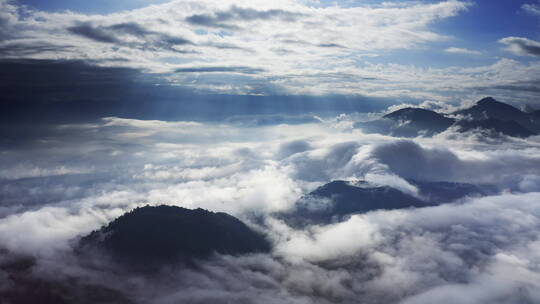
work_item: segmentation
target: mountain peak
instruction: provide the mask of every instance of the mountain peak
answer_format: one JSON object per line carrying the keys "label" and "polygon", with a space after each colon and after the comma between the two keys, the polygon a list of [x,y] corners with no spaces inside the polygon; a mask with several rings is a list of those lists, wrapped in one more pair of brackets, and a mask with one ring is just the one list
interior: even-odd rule
{"label": "mountain peak", "polygon": [[443,116],[433,111],[421,108],[406,107],[395,111],[388,114],[384,116],[384,118],[397,119],[404,119],[402,118],[409,119],[417,119],[438,117],[442,117]]}
{"label": "mountain peak", "polygon": [[495,99],[491,97],[486,97],[482,99],[478,101],[477,101],[474,107],[478,107],[484,109],[491,109],[506,110],[518,113],[518,112],[522,112],[520,110],[509,104],[502,102],[498,101]]}
{"label": "mountain peak", "polygon": [[486,194],[480,187],[471,184],[448,182],[433,182],[408,180],[411,184],[416,186],[420,192],[421,198],[415,197],[391,186],[374,184],[366,181],[351,181],[335,180],[319,187],[296,202],[295,208],[287,213],[281,214],[282,218],[291,225],[300,227],[305,225],[318,224],[326,224],[343,220],[354,214],[360,214],[380,210],[390,210],[427,207],[452,202],[467,196],[482,196]]}
{"label": "mountain peak", "polygon": [[496,100],[492,97],[485,97],[475,103],[478,105],[487,105],[495,103],[502,103]]}
{"label": "mountain peak", "polygon": [[121,216],[107,225],[80,240],[83,247],[89,246],[105,251],[121,262],[126,262],[132,265],[140,264],[139,262],[160,264],[177,260],[208,257],[213,253],[229,254],[233,255],[256,252],[265,252],[270,249],[270,245],[263,236],[254,231],[238,219],[225,213],[213,212],[198,208],[193,210],[179,207],[162,205],[140,207]]}
{"label": "mountain peak", "polygon": [[476,104],[471,107],[454,112],[453,114],[462,115],[470,119],[479,120],[483,120],[492,118],[504,121],[508,120],[512,120],[520,122],[528,120],[528,115],[511,105],[503,102],[498,101],[491,97],[486,97],[476,102]]}

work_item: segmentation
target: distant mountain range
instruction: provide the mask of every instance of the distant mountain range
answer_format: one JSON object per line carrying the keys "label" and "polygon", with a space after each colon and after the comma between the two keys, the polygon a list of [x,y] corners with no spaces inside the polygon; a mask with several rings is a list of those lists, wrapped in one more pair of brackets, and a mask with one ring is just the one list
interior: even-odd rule
{"label": "distant mountain range", "polygon": [[151,269],[164,263],[185,262],[194,259],[206,258],[215,253],[235,255],[259,252],[266,252],[270,250],[270,244],[262,235],[254,231],[241,221],[234,217],[225,213],[216,213],[201,209],[188,209],[172,206],[163,205],[155,207],[147,206],[135,209],[125,214],[98,230],[81,239],[79,248],[79,252],[94,251],[100,251],[109,255],[118,262],[134,267],[138,265],[142,266],[142,270]]}
{"label": "distant mountain range", "polygon": [[452,126],[456,132],[469,132],[475,130],[484,130],[493,135],[502,134],[510,136],[523,138],[536,135],[540,132],[540,110],[526,113],[510,105],[497,101],[490,97],[486,97],[467,109],[463,109],[452,113],[444,114],[420,108],[404,108],[388,114],[377,120],[356,123],[355,127],[361,128],[367,133],[377,133],[401,137],[433,136],[446,130]]}
{"label": "distant mountain range", "polygon": [[389,210],[435,206],[455,201],[468,196],[484,196],[497,191],[489,186],[478,186],[465,183],[443,182],[425,182],[409,180],[411,184],[417,187],[419,191],[419,198],[392,187],[372,184],[364,181],[352,182],[339,181],[333,181],[318,188],[300,199],[293,210],[277,215],[290,224],[297,227],[312,224],[326,224],[341,221],[354,214],[359,214],[379,210]]}

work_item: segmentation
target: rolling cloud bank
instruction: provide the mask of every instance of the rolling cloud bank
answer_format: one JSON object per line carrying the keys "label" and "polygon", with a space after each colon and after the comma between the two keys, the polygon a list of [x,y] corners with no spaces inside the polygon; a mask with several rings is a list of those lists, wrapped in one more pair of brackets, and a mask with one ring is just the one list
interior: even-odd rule
{"label": "rolling cloud bank", "polygon": [[[52,124],[4,146],[2,154],[0,242],[2,249],[0,296],[14,300],[22,295],[66,302],[190,303],[240,302],[245,303],[473,303],[534,303],[540,299],[538,291],[540,255],[537,232],[540,227],[540,143],[537,136],[522,138],[501,134],[493,138],[479,137],[482,131],[457,132],[452,128],[430,137],[398,138],[386,135],[368,134],[356,126],[359,118],[342,115],[332,118],[313,118],[313,122],[282,122],[254,126],[252,116],[238,117],[234,122],[214,122],[142,120],[111,117],[85,123]],[[225,212],[238,218],[266,239],[271,249],[266,252],[228,255],[218,253],[193,260],[188,264],[165,263],[150,273],[139,272],[91,249],[80,252],[79,239],[136,207],[161,204]],[[328,208],[338,197],[317,198],[306,194],[333,180],[347,180],[354,189],[388,188],[419,201],[428,199],[419,183],[445,182],[476,185],[482,189],[457,198],[425,205],[404,206],[390,209],[377,208],[319,223],[292,224],[283,216],[301,208]]]}
{"label": "rolling cloud bank", "polygon": [[256,303],[481,304],[540,303],[540,67],[539,2],[535,0],[506,1],[476,0],[399,1],[239,0],[115,0],[73,1],[0,0],[0,303],[172,303]]}

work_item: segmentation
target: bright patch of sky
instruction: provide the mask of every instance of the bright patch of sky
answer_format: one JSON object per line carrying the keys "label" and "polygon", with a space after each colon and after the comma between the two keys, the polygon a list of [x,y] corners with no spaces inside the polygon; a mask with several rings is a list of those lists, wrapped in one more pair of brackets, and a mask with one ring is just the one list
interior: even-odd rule
{"label": "bright patch of sky", "polygon": [[18,3],[37,9],[50,12],[59,12],[68,10],[88,14],[105,14],[134,9],[141,8],[149,5],[169,2],[171,0],[113,0],[115,1],[107,0],[93,0],[91,1],[85,0],[19,0]]}

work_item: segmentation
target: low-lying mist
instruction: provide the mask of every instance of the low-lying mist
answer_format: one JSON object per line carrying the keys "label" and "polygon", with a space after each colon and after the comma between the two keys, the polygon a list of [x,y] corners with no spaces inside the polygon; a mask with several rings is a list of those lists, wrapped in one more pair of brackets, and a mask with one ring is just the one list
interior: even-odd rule
{"label": "low-lying mist", "polygon": [[[402,138],[364,133],[354,126],[359,117],[341,115],[334,118],[295,119],[290,117],[254,124],[252,116],[218,123],[183,121],[140,120],[109,117],[89,123],[52,124],[29,130],[15,142],[3,143],[0,159],[0,296],[9,299],[22,294],[39,296],[52,303],[320,303],[533,303],[539,302],[540,262],[540,136],[524,139],[502,136],[488,140],[473,133],[454,133],[451,129],[430,138]],[[75,250],[79,239],[136,207],[162,204],[229,213],[264,235],[271,244],[271,252],[231,256],[216,254],[209,258],[197,259],[192,266],[167,265],[151,274],[133,272],[99,254],[86,253],[84,260]],[[350,216],[341,221],[297,227],[290,226],[278,215],[295,209],[295,203],[311,191],[334,180],[363,181],[391,187],[420,198],[419,190],[411,181],[467,183],[492,187],[495,191],[483,197],[464,197],[452,203],[429,207],[374,211]]]}

